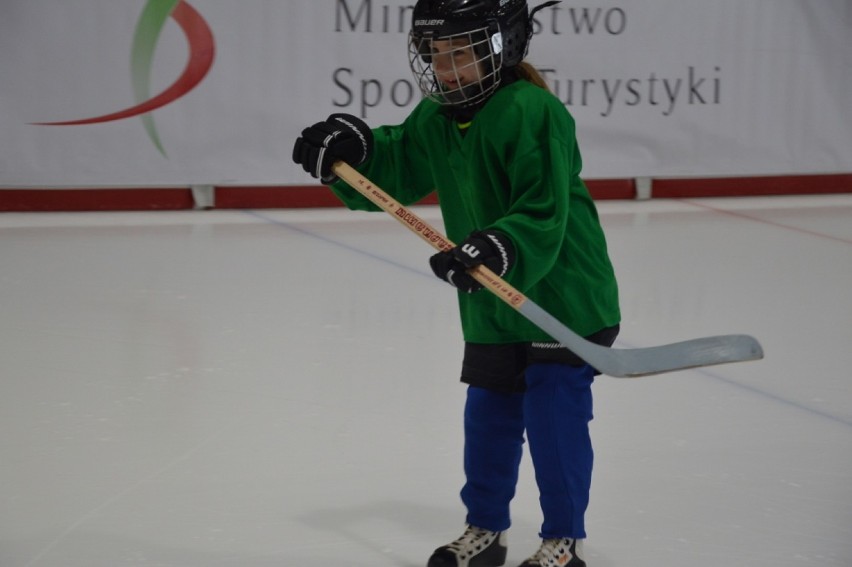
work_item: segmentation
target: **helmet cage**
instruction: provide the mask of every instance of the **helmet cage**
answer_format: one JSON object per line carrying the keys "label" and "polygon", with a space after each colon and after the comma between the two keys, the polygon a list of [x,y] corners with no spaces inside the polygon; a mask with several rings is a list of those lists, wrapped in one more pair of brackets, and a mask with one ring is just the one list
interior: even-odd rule
{"label": "helmet cage", "polygon": [[[440,33],[436,30],[430,31],[412,30],[409,36],[409,63],[416,82],[424,96],[443,105],[464,108],[475,106],[488,98],[500,84],[503,65],[503,49],[502,36],[496,23],[484,27],[452,33]],[[435,66],[435,58],[448,61],[450,66],[449,70],[441,69],[442,75],[449,76],[450,81],[444,82],[439,79]],[[458,67],[454,55],[458,50],[471,50],[473,57],[462,66]],[[451,49],[441,51],[434,51],[435,40],[445,40]],[[477,79],[465,82],[462,75],[471,77],[471,70]]]}

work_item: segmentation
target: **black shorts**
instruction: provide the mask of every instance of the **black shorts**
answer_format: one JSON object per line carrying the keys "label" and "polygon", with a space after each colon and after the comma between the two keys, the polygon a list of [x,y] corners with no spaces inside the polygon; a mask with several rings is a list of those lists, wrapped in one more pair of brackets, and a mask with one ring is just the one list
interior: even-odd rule
{"label": "black shorts", "polygon": [[[560,363],[580,367],[586,363],[571,351],[555,342],[529,342],[498,344],[487,344],[466,342],[462,367],[461,381],[470,385],[500,392],[512,393],[525,391],[524,373],[529,364],[542,363]],[[613,344],[619,331],[619,325],[601,330],[585,338],[591,342],[608,347]]]}

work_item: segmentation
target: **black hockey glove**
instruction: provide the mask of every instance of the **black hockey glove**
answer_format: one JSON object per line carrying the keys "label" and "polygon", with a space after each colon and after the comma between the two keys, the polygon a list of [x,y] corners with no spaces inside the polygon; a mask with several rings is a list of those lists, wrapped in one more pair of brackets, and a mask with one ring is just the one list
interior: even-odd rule
{"label": "black hockey glove", "polygon": [[293,151],[293,160],[302,166],[306,172],[328,184],[337,180],[337,176],[332,173],[331,168],[334,162],[341,160],[354,167],[358,166],[370,157],[373,147],[373,134],[369,127],[357,117],[346,114],[331,114],[326,121],[317,123],[303,130],[301,136],[296,140]]}
{"label": "black hockey glove", "polygon": [[516,255],[514,246],[507,236],[495,230],[473,232],[459,245],[452,249],[434,254],[430,259],[430,265],[436,276],[446,281],[460,290],[469,293],[480,291],[484,287],[467,273],[467,269],[483,264],[499,276],[504,276],[515,262]]}

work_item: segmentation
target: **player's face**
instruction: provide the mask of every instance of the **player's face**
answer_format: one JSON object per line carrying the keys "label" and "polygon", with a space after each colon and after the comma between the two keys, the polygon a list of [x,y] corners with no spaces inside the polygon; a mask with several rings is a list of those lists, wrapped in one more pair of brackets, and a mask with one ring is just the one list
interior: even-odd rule
{"label": "player's face", "polygon": [[451,39],[441,39],[433,40],[431,47],[433,69],[438,80],[449,90],[457,89],[482,80],[482,69],[469,40],[460,38]]}

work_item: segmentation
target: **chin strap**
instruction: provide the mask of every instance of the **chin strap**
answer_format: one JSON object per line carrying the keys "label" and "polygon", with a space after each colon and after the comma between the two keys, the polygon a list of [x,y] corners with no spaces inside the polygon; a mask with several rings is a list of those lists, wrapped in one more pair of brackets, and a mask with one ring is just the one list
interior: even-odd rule
{"label": "chin strap", "polygon": [[527,36],[527,51],[529,48],[529,43],[532,38],[533,34],[533,19],[535,14],[539,11],[545,8],[554,6],[562,2],[560,0],[551,0],[535,7],[530,10],[528,20],[527,27],[528,31]]}
{"label": "chin strap", "polygon": [[557,4],[561,3],[561,0],[551,0],[540,5],[530,10],[529,19],[531,25],[534,14],[545,8],[557,5]]}

